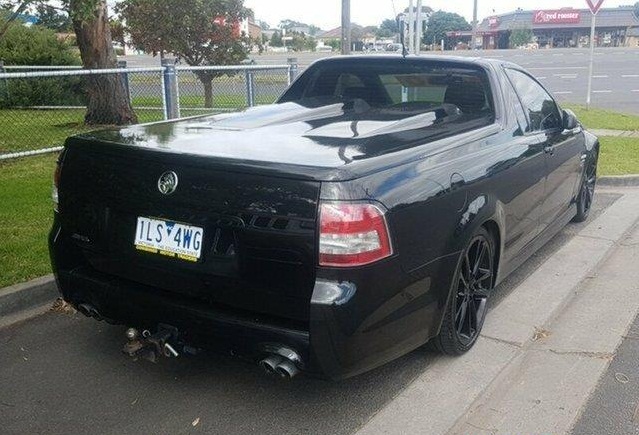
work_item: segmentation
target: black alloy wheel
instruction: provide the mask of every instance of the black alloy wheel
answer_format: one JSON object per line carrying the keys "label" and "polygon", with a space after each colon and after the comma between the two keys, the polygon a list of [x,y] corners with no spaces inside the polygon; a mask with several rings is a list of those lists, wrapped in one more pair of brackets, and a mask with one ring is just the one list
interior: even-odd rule
{"label": "black alloy wheel", "polygon": [[464,252],[455,275],[455,281],[439,335],[434,340],[435,346],[443,353],[453,355],[460,355],[469,350],[475,343],[481,331],[486,315],[488,298],[494,286],[494,243],[493,238],[487,230],[482,227],[473,235]]}
{"label": "black alloy wheel", "polygon": [[577,213],[572,222],[583,222],[587,219],[593,203],[595,191],[597,174],[597,156],[588,159],[586,166],[577,200]]}

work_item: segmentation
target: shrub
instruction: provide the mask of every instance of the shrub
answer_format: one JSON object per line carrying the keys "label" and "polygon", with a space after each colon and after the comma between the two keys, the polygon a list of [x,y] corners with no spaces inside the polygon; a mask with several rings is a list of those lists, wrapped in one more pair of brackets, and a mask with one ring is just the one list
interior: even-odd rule
{"label": "shrub", "polygon": [[[5,65],[64,66],[81,64],[77,50],[70,43],[59,39],[53,31],[39,26],[26,27],[17,23],[12,25],[0,40],[0,60],[4,61]],[[79,77],[58,77],[54,78],[33,78],[0,80],[0,108],[52,105],[83,105],[85,101],[82,85],[83,80]]]}
{"label": "shrub", "polygon": [[54,31],[38,26],[27,27],[14,22],[8,30],[0,40],[0,60],[4,61],[6,65],[80,65],[81,63],[77,50],[64,40],[59,39]]}

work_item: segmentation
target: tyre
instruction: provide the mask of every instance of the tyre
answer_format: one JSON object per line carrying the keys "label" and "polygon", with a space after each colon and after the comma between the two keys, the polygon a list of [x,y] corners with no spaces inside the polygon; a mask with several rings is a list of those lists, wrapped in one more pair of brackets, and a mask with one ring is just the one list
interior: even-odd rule
{"label": "tyre", "polygon": [[440,352],[450,355],[460,355],[466,352],[475,344],[483,325],[486,314],[488,298],[494,286],[494,264],[495,242],[493,236],[482,226],[475,232],[466,246],[456,270],[451,291],[439,335],[433,339],[433,344]]}
{"label": "tyre", "polygon": [[594,197],[596,183],[597,165],[597,157],[595,153],[592,158],[588,159],[584,172],[577,200],[577,213],[572,221],[577,223],[586,221],[590,211]]}

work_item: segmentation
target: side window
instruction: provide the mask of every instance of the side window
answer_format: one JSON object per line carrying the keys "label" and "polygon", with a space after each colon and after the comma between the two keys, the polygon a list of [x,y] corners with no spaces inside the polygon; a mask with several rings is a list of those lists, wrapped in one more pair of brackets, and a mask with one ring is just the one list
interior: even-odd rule
{"label": "side window", "polygon": [[517,70],[507,69],[506,71],[518,95],[530,121],[529,131],[542,131],[561,127],[561,118],[560,113],[556,104],[552,98],[536,81],[526,74]]}

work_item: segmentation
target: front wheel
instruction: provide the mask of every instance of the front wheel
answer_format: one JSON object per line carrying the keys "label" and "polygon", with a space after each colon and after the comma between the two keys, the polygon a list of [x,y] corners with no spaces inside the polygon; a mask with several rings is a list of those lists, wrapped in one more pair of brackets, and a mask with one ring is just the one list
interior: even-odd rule
{"label": "front wheel", "polygon": [[472,236],[463,253],[455,274],[451,292],[439,335],[433,339],[433,343],[438,350],[449,355],[460,355],[466,352],[475,344],[483,325],[487,309],[487,302],[494,285],[494,261],[495,245],[494,238],[485,228],[481,227]]}
{"label": "front wheel", "polygon": [[590,212],[594,198],[596,182],[597,166],[597,158],[595,154],[588,162],[584,172],[577,200],[577,213],[572,221],[577,223],[586,221]]}

